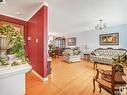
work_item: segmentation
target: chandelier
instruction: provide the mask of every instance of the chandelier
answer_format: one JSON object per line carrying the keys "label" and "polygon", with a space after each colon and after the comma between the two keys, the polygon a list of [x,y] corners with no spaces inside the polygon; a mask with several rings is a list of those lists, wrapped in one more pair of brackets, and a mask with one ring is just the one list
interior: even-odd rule
{"label": "chandelier", "polygon": [[0,4],[6,4],[6,0],[0,0]]}
{"label": "chandelier", "polygon": [[99,22],[95,27],[96,30],[99,30],[106,29],[106,26],[102,19],[101,19],[97,21],[99,21]]}

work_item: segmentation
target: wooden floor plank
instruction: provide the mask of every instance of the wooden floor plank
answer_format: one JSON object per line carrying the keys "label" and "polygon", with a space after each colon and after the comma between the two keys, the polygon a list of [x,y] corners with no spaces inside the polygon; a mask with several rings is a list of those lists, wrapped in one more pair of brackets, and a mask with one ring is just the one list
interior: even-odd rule
{"label": "wooden floor plank", "polygon": [[[49,77],[49,80],[45,82],[44,82],[31,72],[29,72],[26,76],[26,95],[110,95],[102,89],[102,94],[98,93],[98,86],[94,94],[93,93],[93,86],[92,82],[93,76],[94,76],[96,72],[93,68],[93,63],[86,61],[82,60],[84,61],[73,63],[67,63],[63,61],[62,62],[62,58],[58,59],[53,59],[53,60],[51,64],[52,69],[52,73]],[[99,68],[111,69],[110,68],[109,66],[102,65],[98,65]]]}

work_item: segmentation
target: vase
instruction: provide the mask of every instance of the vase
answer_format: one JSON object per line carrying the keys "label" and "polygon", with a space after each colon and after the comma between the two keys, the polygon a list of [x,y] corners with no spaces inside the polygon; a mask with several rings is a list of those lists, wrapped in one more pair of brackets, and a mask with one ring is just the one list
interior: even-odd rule
{"label": "vase", "polygon": [[7,49],[11,48],[13,46],[11,45],[10,44],[10,39],[7,37],[0,37],[0,57],[8,59],[6,58],[8,58],[6,54]]}
{"label": "vase", "polygon": [[123,75],[124,77],[123,72],[116,72],[115,75],[115,81],[117,82],[124,83],[125,81],[123,79]]}
{"label": "vase", "polygon": [[122,70],[123,68],[122,72],[118,71],[115,73],[115,80],[116,82],[125,83],[126,79],[125,80],[127,72],[127,67],[125,66],[123,66]]}
{"label": "vase", "polygon": [[11,54],[7,55],[9,60],[12,60],[16,58],[15,54]]}
{"label": "vase", "polygon": [[124,72],[125,76],[122,76],[123,80],[125,80],[127,83],[127,66],[124,66]]}

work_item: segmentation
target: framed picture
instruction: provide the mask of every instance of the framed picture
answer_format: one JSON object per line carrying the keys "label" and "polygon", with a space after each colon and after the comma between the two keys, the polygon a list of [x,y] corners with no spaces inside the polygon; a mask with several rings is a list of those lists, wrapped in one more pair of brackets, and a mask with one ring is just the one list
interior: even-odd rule
{"label": "framed picture", "polygon": [[100,35],[100,45],[118,45],[119,43],[119,33],[111,33],[109,34],[104,34]]}
{"label": "framed picture", "polygon": [[67,41],[67,45],[69,46],[76,45],[76,37],[70,37],[72,38],[68,38]]}

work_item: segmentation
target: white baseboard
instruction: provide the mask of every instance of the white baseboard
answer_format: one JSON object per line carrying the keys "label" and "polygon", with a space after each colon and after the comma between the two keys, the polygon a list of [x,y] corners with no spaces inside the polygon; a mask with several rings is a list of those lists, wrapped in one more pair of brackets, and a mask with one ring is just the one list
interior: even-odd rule
{"label": "white baseboard", "polygon": [[43,77],[39,75],[36,71],[32,70],[33,73],[37,76],[43,81],[48,81],[48,77],[43,78]]}

